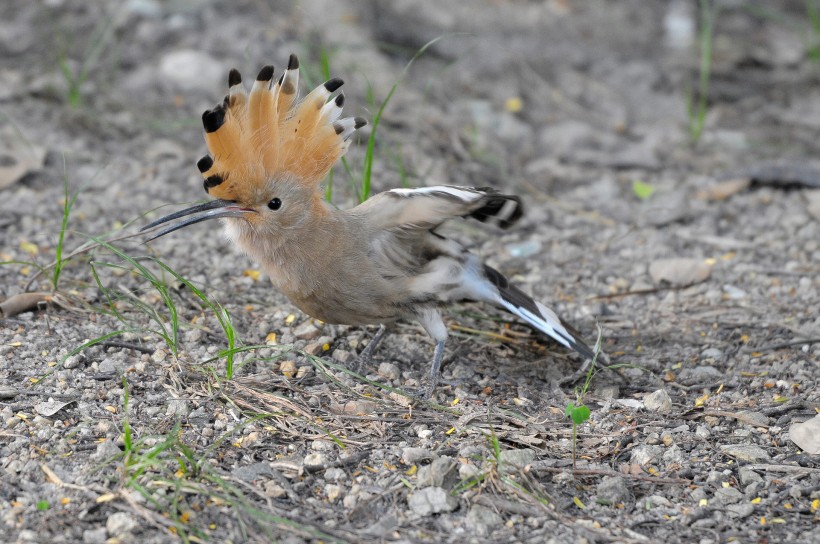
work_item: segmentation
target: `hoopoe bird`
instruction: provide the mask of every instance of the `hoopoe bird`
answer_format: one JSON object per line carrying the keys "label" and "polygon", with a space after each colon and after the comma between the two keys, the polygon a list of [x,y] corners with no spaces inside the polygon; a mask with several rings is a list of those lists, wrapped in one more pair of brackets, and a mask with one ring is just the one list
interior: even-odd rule
{"label": "hoopoe bird", "polygon": [[385,332],[385,325],[400,319],[416,320],[436,342],[425,397],[429,397],[438,382],[448,331],[439,309],[458,301],[481,301],[503,308],[562,345],[592,359],[593,352],[574,329],[567,325],[551,310],[510,283],[505,276],[459,244],[435,232],[448,219],[469,217],[507,229],[522,216],[521,199],[491,189],[447,186],[387,190],[348,210],[338,210],[325,201],[320,185],[333,165],[346,153],[352,134],[367,123],[360,117],[341,118],[344,98],[341,79],[331,79],[298,100],[299,66],[296,56],[291,54],[287,68],[275,83],[273,66],[262,67],[248,94],[236,69],[229,71],[229,92],[222,103],[202,115],[208,154],[196,163],[204,178],[204,189],[214,200],[167,215],[145,226],[144,231],[177,219],[186,218],[155,233],[147,242],[203,220],[222,219],[227,238],[256,261],[276,285],[302,312],[327,323],[354,325],[380,324],[379,330],[359,357],[367,363]]}

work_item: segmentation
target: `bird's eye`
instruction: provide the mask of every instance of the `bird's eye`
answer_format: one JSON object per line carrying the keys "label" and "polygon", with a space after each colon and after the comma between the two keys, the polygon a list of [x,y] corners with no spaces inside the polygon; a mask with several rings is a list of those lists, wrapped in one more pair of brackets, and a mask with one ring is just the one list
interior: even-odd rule
{"label": "bird's eye", "polygon": [[274,198],[267,204],[268,208],[275,211],[276,210],[280,209],[282,205],[282,201],[278,198]]}

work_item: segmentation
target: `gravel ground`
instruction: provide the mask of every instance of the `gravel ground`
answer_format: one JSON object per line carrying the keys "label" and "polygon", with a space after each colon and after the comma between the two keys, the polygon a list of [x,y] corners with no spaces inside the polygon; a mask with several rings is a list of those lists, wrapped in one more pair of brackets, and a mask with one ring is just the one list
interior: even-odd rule
{"label": "gravel ground", "polygon": [[[817,389],[820,333],[820,140],[817,44],[803,1],[785,1],[764,9],[726,1],[717,15],[704,130],[693,144],[686,98],[698,95],[698,12],[695,2],[520,0],[459,2],[403,1],[205,2],[14,0],[0,5],[0,265],[0,538],[4,542],[292,542],[315,541],[482,542],[820,542],[820,393]],[[223,96],[229,67],[251,76],[267,62],[281,69],[292,51],[302,60],[303,88],[323,81],[322,61],[346,81],[346,112],[372,119],[393,84],[401,80],[378,128],[373,190],[444,183],[494,187],[523,196],[528,214],[519,227],[502,233],[468,221],[451,225],[449,231],[595,341],[598,325],[611,368],[599,368],[585,392],[575,376],[583,361],[497,311],[473,304],[451,309],[443,381],[429,405],[406,397],[423,383],[433,345],[416,324],[399,324],[361,375],[354,374],[356,354],[376,330],[315,323],[290,304],[247,259],[204,224],[143,246],[139,235],[96,246],[93,241],[133,235],[158,206],[203,198],[195,161],[205,153],[199,115]],[[349,175],[338,166],[333,179],[333,203],[347,207],[356,200]],[[59,278],[53,265],[59,246],[66,184],[77,197],[69,217]],[[570,402],[588,405],[591,418],[577,427],[576,447],[565,409]],[[360,174],[370,125],[346,158],[354,177]],[[27,291],[35,301],[25,313],[13,309]],[[401,75],[414,53],[436,37],[436,42]],[[231,379],[224,353],[235,345]],[[225,334],[227,314],[238,339]]]}

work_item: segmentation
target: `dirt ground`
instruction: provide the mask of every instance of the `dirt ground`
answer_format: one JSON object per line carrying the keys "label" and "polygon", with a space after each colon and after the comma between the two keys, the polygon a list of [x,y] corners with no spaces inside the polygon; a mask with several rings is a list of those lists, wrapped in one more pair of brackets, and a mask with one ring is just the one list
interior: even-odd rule
{"label": "dirt ground", "polygon": [[[0,302],[0,502],[0,541],[5,542],[587,542],[820,542],[820,392],[817,387],[820,352],[820,36],[816,1],[720,2],[710,42],[698,2],[529,0],[236,2],[13,0],[0,6]],[[377,129],[372,190],[441,184],[495,187],[524,197],[528,213],[518,227],[502,232],[465,220],[448,230],[594,341],[599,327],[611,368],[599,368],[587,389],[576,374],[584,361],[496,310],[475,304],[451,308],[443,380],[430,404],[406,397],[424,383],[433,345],[417,324],[399,324],[361,375],[353,374],[356,354],[376,330],[314,323],[274,290],[255,266],[205,223],[144,245],[137,229],[173,206],[205,198],[195,161],[206,153],[199,116],[225,94],[228,69],[236,67],[250,80],[265,63],[281,72],[291,51],[301,58],[303,92],[325,80],[324,67],[345,81],[345,113],[372,120],[393,85],[399,82]],[[371,122],[333,173],[332,201],[342,207],[354,205]],[[564,412],[570,402],[590,407],[590,419],[578,425],[573,472],[573,427]],[[20,314],[7,305],[28,290],[39,301]],[[708,83],[701,135],[694,142],[701,83]],[[61,242],[66,186],[75,199]],[[703,72],[700,47],[711,43],[711,65]],[[436,41],[403,72],[416,52]]]}

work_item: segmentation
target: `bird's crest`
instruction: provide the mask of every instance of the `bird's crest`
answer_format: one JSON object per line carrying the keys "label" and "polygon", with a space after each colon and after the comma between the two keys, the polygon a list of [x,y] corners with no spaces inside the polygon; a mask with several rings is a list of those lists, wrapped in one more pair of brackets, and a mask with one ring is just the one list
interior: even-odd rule
{"label": "bird's crest", "polygon": [[298,101],[299,65],[296,55],[290,55],[288,67],[275,83],[273,66],[262,68],[249,94],[243,86],[240,73],[234,69],[229,72],[229,92],[222,103],[202,115],[206,143],[210,153],[196,163],[205,178],[204,185],[206,192],[219,199],[238,201],[248,201],[256,191],[270,180],[288,177],[301,183],[318,185],[332,166],[347,150],[349,139],[355,130],[366,124],[363,118],[340,118],[345,96],[340,93],[329,99],[342,84],[342,80],[334,78],[317,87],[302,99]]}

